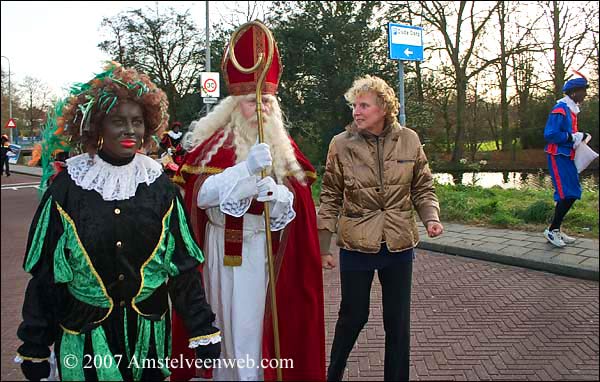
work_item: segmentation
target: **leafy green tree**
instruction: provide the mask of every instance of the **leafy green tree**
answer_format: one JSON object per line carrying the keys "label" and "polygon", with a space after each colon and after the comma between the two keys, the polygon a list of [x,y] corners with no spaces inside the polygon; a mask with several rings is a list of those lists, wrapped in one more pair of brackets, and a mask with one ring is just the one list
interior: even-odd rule
{"label": "leafy green tree", "polygon": [[353,2],[339,1],[323,2],[302,1],[298,2],[274,2],[272,10],[274,17],[269,20],[281,54],[284,67],[279,93],[283,107],[292,126],[291,134],[316,165],[324,163],[328,145],[332,137],[343,130],[352,119],[351,113],[343,96],[357,77],[367,74],[375,74],[389,81],[393,72],[393,63],[385,58],[385,26],[372,23],[376,12],[381,6],[380,2]]}

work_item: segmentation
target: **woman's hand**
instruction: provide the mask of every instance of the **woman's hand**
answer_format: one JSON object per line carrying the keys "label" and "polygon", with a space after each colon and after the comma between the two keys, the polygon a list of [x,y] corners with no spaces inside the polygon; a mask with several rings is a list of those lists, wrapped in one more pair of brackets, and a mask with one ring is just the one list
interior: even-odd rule
{"label": "woman's hand", "polygon": [[321,256],[322,264],[322,268],[324,269],[328,269],[328,270],[336,268],[336,264],[334,256],[330,253],[322,253]]}
{"label": "woman's hand", "polygon": [[436,237],[442,234],[443,232],[443,226],[440,222],[431,221],[427,223],[427,225],[426,229],[428,234],[430,238]]}

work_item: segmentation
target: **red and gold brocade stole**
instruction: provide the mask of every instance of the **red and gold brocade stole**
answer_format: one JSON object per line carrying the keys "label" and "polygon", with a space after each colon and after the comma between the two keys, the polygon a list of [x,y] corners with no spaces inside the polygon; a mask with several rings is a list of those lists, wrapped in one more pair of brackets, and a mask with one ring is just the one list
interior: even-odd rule
{"label": "red and gold brocade stole", "polygon": [[[225,219],[224,248],[225,252],[224,257],[224,266],[241,266],[242,262],[243,227],[243,217],[236,217],[226,214]],[[264,203],[253,200],[249,209],[246,213],[257,215],[262,215],[264,210]],[[271,238],[272,246],[272,253],[277,255],[280,239],[280,231],[272,232]]]}

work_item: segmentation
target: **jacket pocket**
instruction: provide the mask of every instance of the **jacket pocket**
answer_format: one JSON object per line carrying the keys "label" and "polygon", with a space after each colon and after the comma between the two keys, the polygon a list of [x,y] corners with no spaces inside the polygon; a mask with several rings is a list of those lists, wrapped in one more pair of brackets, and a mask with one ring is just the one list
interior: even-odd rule
{"label": "jacket pocket", "polygon": [[338,245],[347,248],[359,248],[361,244],[364,240],[364,229],[362,229],[361,224],[363,220],[362,216],[352,216],[344,215],[340,217],[338,224]]}
{"label": "jacket pocket", "polygon": [[404,158],[386,162],[385,169],[386,167],[386,183],[394,185],[404,184],[408,184],[412,182],[413,171],[415,164],[415,159]]}

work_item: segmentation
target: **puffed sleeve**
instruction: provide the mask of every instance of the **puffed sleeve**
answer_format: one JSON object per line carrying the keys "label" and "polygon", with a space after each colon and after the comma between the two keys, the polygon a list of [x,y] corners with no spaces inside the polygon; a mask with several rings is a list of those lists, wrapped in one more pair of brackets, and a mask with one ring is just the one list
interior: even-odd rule
{"label": "puffed sleeve", "polygon": [[215,315],[207,302],[203,285],[197,266],[204,261],[203,254],[194,239],[188,224],[189,220],[180,195],[177,190],[170,222],[169,232],[172,236],[169,244],[174,246],[170,263],[169,293],[174,307],[178,315],[182,318],[190,336],[190,343],[203,345],[220,342],[220,331],[212,325],[215,319]]}
{"label": "puffed sleeve", "polygon": [[413,172],[411,187],[411,200],[424,225],[431,221],[440,222],[439,215],[440,210],[438,198],[435,193],[435,189],[432,174],[428,164],[428,161],[422,146],[419,141],[419,147]]}
{"label": "puffed sleeve", "polygon": [[567,118],[564,108],[556,107],[552,111],[548,117],[545,127],[544,132],[544,139],[550,143],[561,144],[565,143],[569,141],[570,134],[562,128],[565,123]]}
{"label": "puffed sleeve", "polygon": [[257,194],[256,177],[249,172],[244,161],[226,169],[222,173],[210,176],[204,183],[199,193],[197,202],[199,208],[205,209],[218,206],[223,213],[236,217],[240,217],[244,215],[250,207],[253,197]]}
{"label": "puffed sleeve", "polygon": [[344,180],[343,167],[340,161],[334,137],[330,144],[327,157],[325,172],[323,176],[321,193],[320,198],[320,205],[317,217],[317,225],[319,230],[325,230],[334,233],[336,230],[339,214],[342,207],[344,187]]}
{"label": "puffed sleeve", "polygon": [[31,273],[32,277],[27,286],[22,311],[23,320],[18,328],[17,337],[24,342],[17,350],[17,355],[23,360],[30,360],[37,361],[47,359],[50,354],[49,346],[54,343],[58,325],[56,308],[58,304],[57,297],[58,291],[54,279],[54,252],[63,229],[56,206],[49,189],[44,195],[40,204],[35,214],[30,228],[26,253],[23,265],[25,271]]}

